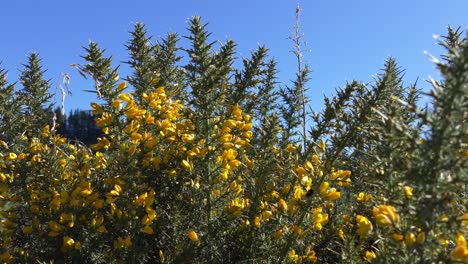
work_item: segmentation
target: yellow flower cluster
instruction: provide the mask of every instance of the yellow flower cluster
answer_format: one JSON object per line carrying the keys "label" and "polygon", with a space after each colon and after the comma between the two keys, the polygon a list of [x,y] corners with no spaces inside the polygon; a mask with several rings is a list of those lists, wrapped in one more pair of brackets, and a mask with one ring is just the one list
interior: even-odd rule
{"label": "yellow flower cluster", "polygon": [[316,252],[308,247],[307,247],[304,253],[304,255],[298,255],[294,249],[290,250],[288,254],[289,260],[293,263],[315,262],[317,261],[317,259]]}
{"label": "yellow flower cluster", "polygon": [[468,262],[468,249],[467,242],[463,234],[460,233],[456,235],[455,241],[456,245],[454,249],[451,252],[451,256],[454,261],[459,261],[463,263]]}
{"label": "yellow flower cluster", "polygon": [[374,218],[375,216],[376,222],[377,224],[383,226],[389,226],[398,223],[400,219],[399,215],[396,212],[394,207],[389,205],[381,205],[378,207],[374,207],[372,210]]}
{"label": "yellow flower cluster", "polygon": [[[224,121],[218,131],[219,135],[218,139],[224,149],[221,155],[217,156],[217,163],[221,165],[222,168],[219,180],[227,180],[230,174],[232,174],[241,164],[239,152],[249,143],[252,136],[251,130],[252,126],[250,115],[242,113],[244,112],[236,105],[229,108],[231,117],[233,117]],[[246,166],[253,167],[253,162],[246,156],[244,156]]]}
{"label": "yellow flower cluster", "polygon": [[357,234],[363,238],[365,238],[372,232],[373,228],[373,226],[369,219],[364,216],[360,215],[356,215],[357,230]]}

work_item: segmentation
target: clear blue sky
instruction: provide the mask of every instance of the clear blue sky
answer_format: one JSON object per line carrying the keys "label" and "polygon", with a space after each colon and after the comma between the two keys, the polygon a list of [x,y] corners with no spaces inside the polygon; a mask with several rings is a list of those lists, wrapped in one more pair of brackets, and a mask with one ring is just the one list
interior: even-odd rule
{"label": "clear blue sky", "polygon": [[[209,25],[208,29],[213,32],[213,39],[225,40],[229,38],[237,41],[239,56],[248,56],[249,52],[260,44],[266,44],[279,64],[280,80],[287,84],[293,77],[295,67],[289,37],[294,20],[294,12],[297,1],[285,0],[239,0],[235,1],[209,0],[179,0],[165,1],[145,0],[131,1],[115,0],[111,1],[101,0],[60,1],[56,0],[10,0],[2,2],[0,9],[1,42],[0,57],[2,67],[9,70],[9,81],[15,81],[20,67],[26,60],[26,55],[33,51],[38,51],[47,71],[46,77],[51,79],[55,87],[60,81],[60,72],[67,72],[72,76],[70,87],[74,95],[67,98],[66,107],[68,111],[75,108],[89,109],[89,103],[94,100],[93,95],[81,91],[91,88],[92,83],[85,81],[69,65],[73,63],[84,63],[79,56],[83,54],[81,47],[86,46],[89,40],[98,41],[117,61],[125,61],[128,57],[123,44],[130,38],[128,32],[136,21],[146,23],[150,34],[157,37],[174,30],[181,35],[187,35],[186,20],[193,15],[200,15]],[[468,29],[468,0],[397,0],[387,1],[365,0],[337,0],[323,1],[301,0],[300,4],[303,10],[301,23],[310,51],[304,54],[313,71],[309,85],[313,108],[320,109],[323,94],[329,94],[337,87],[342,87],[348,81],[354,79],[370,82],[379,71],[388,56],[394,56],[406,72],[405,82],[409,84],[418,77],[422,80],[438,76],[433,65],[423,53],[424,49],[437,56],[442,52],[436,44],[432,34],[444,34],[448,24]],[[419,81],[421,87],[429,87],[424,81]]]}

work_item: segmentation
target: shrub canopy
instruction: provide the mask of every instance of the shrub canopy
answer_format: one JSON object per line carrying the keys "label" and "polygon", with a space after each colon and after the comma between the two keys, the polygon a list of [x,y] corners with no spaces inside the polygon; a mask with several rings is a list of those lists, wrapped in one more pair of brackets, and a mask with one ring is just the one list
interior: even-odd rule
{"label": "shrub canopy", "polygon": [[[210,34],[197,16],[189,21],[189,48],[178,47],[178,34],[170,34],[153,44],[143,24],[136,24],[127,47],[132,73],[121,79],[118,67],[94,41],[85,48],[84,64],[75,66],[84,77],[94,79],[98,102],[91,104],[96,124],[102,132],[92,145],[69,140],[58,133],[60,128],[52,114],[48,81],[43,79],[43,70],[37,54],[32,53],[20,76],[21,90],[6,81],[6,71],[0,70],[0,213],[1,217],[0,260],[7,263],[55,262],[60,263],[289,263],[440,263],[468,261],[467,235],[468,219],[466,204],[467,160],[467,141],[468,43],[462,32],[449,28],[448,35],[441,42],[448,52],[436,64],[442,75],[442,81],[432,81],[433,89],[428,93],[421,92],[416,84],[404,86],[402,71],[393,57],[387,60],[380,75],[370,85],[354,80],[325,100],[324,111],[308,114],[304,93],[309,71],[299,66],[298,79],[291,87],[278,87],[276,62],[269,57],[267,48],[261,45],[242,61],[242,67],[234,68],[236,42],[229,40],[219,45],[209,39]],[[420,97],[431,99],[429,106],[420,107]]]}

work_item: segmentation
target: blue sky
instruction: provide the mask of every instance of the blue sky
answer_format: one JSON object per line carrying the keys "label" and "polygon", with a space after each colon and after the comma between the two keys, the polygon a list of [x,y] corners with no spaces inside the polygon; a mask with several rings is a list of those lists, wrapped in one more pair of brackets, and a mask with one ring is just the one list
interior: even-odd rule
{"label": "blue sky", "polygon": [[[26,60],[27,53],[38,51],[47,71],[46,77],[51,79],[54,87],[60,82],[60,73],[65,72],[71,75],[70,87],[74,96],[66,98],[66,111],[74,108],[89,109],[89,103],[96,100],[92,94],[81,91],[91,88],[92,83],[84,80],[68,65],[83,62],[79,55],[83,55],[82,46],[86,46],[89,40],[97,41],[118,62],[128,58],[124,45],[129,38],[128,32],[136,21],[146,23],[150,34],[156,38],[168,32],[177,32],[181,35],[186,35],[187,19],[194,15],[199,15],[209,24],[208,29],[213,32],[213,40],[234,39],[238,45],[238,57],[247,56],[251,50],[264,43],[270,49],[270,53],[279,63],[280,81],[287,85],[293,77],[295,66],[290,42],[287,38],[291,33],[297,1],[283,0],[239,0],[235,1],[207,0],[182,0],[162,1],[148,0],[130,1],[116,0],[112,1],[102,0],[59,1],[55,0],[9,0],[2,3],[0,10],[0,23],[3,27],[0,36],[0,60],[3,68],[9,70],[9,81],[14,82],[21,66]],[[436,70],[423,51],[438,55],[442,52],[432,35],[445,33],[447,25],[468,29],[468,0],[397,0],[387,1],[365,0],[335,0],[323,1],[301,0],[302,11],[301,25],[307,42],[307,51],[304,55],[313,71],[309,85],[313,108],[320,109],[323,95],[332,93],[335,87],[343,87],[347,81],[355,79],[370,83],[388,56],[393,56],[406,71],[405,83],[409,84],[420,77],[420,88],[430,87],[424,80],[431,76],[438,78]]]}

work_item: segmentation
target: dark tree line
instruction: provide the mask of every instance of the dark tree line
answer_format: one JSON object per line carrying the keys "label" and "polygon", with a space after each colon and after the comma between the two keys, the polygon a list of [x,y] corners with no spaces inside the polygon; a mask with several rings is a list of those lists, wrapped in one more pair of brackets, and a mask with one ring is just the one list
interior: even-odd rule
{"label": "dark tree line", "polygon": [[59,108],[56,108],[54,111],[57,118],[57,122],[58,126],[57,133],[71,140],[75,140],[83,143],[87,145],[96,143],[98,137],[102,135],[102,131],[97,127],[94,121],[95,115],[89,110],[83,110],[77,109],[70,111],[68,115],[62,115]]}

